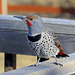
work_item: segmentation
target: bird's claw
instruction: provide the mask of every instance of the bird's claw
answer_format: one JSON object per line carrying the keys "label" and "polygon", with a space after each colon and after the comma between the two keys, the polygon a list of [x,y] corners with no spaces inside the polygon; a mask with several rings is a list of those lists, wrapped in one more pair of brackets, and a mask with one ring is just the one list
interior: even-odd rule
{"label": "bird's claw", "polygon": [[41,64],[40,62],[38,63],[31,65],[33,66],[37,66]]}
{"label": "bird's claw", "polygon": [[38,65],[35,64],[32,65],[33,67]]}
{"label": "bird's claw", "polygon": [[54,64],[59,65],[62,67],[63,67],[63,64],[55,62]]}

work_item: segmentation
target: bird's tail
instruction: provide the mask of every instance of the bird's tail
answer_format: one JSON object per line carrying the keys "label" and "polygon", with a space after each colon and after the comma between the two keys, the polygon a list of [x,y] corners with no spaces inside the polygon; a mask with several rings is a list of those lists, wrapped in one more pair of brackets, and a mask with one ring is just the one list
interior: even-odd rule
{"label": "bird's tail", "polygon": [[60,50],[58,54],[58,55],[55,56],[57,57],[69,57],[69,55],[65,53],[64,52],[60,44],[58,47]]}
{"label": "bird's tail", "polygon": [[58,55],[55,56],[59,58],[60,57],[68,57],[70,56],[62,51],[61,50],[58,54]]}

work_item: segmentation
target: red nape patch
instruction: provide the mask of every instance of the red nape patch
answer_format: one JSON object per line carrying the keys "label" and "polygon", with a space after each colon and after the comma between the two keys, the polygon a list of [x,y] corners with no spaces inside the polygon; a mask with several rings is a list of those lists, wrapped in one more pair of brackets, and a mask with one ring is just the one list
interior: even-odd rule
{"label": "red nape patch", "polygon": [[33,26],[32,25],[27,19],[26,21],[29,26]]}

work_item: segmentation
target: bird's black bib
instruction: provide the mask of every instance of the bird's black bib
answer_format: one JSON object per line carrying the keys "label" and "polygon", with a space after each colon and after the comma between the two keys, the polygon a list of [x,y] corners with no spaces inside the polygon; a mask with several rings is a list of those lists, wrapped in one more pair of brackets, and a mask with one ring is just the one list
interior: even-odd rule
{"label": "bird's black bib", "polygon": [[31,42],[35,42],[39,40],[40,40],[41,36],[41,34],[39,34],[35,36],[29,36],[28,34],[28,38]]}

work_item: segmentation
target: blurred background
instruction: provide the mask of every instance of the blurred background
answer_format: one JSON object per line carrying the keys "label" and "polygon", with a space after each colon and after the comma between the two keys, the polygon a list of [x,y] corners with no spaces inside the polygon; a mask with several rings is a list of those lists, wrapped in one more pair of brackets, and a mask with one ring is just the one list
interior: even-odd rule
{"label": "blurred background", "polygon": [[[33,14],[37,14],[43,17],[56,18],[62,18],[75,19],[75,0],[2,0],[0,1],[4,1],[4,5],[6,5],[5,2],[7,3],[7,13],[5,9],[5,12],[9,15],[24,15]],[[4,7],[3,8],[4,10]]]}
{"label": "blurred background", "polygon": [[[75,0],[0,0],[0,15],[20,15],[25,16],[31,14],[37,14],[41,16],[41,17],[54,18],[70,19],[75,19]],[[36,57],[36,56],[19,55],[17,55],[16,57],[17,61],[16,59],[16,65],[17,67],[15,68],[19,68],[27,66],[33,64],[35,64],[37,60]],[[4,57],[4,53],[0,53],[0,73],[4,72],[4,59],[3,61]]]}

